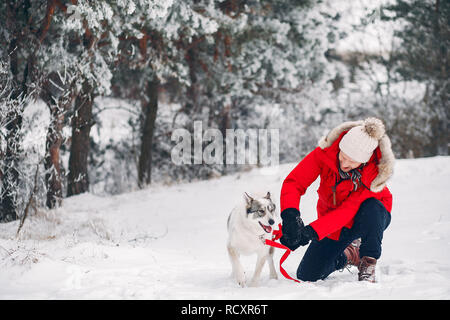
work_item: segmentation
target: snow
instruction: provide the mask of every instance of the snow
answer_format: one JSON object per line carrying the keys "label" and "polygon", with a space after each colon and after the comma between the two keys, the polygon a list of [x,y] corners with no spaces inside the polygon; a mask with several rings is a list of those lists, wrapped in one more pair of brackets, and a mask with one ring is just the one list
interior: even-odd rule
{"label": "snow", "polygon": [[[324,0],[319,7],[321,12],[325,12],[331,16],[340,15],[336,25],[340,33],[346,34],[337,40],[334,47],[338,52],[350,51],[354,51],[385,54],[392,49],[394,39],[393,34],[394,30],[400,27],[400,22],[392,22],[382,21],[379,19],[381,6],[385,6],[393,3],[393,0],[387,0],[367,1],[363,0],[351,1],[346,1]],[[364,28],[360,27],[363,21],[365,25]]]}
{"label": "snow", "polygon": [[[295,283],[285,279],[279,274],[279,280],[269,279],[268,265],[263,268],[260,288],[240,288],[231,277],[231,269],[226,250],[226,221],[233,206],[242,201],[244,192],[260,192],[269,190],[279,209],[279,193],[283,179],[297,163],[282,164],[277,170],[257,169],[211,180],[170,185],[152,185],[143,190],[107,197],[85,194],[65,199],[61,208],[49,211],[42,211],[26,220],[18,238],[15,237],[19,221],[0,224],[0,299],[422,299],[450,299],[450,203],[448,182],[450,178],[450,156],[417,159],[397,160],[394,176],[388,185],[394,196],[392,221],[383,238],[383,254],[377,265],[376,273],[378,282],[374,284],[357,281],[357,270],[335,272],[325,280],[312,283]],[[306,224],[315,219],[317,180],[301,200],[301,210]],[[305,247],[293,252],[283,266],[293,277]],[[242,258],[248,279],[252,274],[256,256]],[[276,249],[275,259],[277,266],[283,250]]]}

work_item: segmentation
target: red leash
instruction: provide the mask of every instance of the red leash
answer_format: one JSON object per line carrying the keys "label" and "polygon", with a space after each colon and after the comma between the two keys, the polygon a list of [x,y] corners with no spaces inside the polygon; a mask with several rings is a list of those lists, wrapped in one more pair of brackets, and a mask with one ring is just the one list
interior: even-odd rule
{"label": "red leash", "polygon": [[298,283],[302,282],[298,280],[291,277],[285,270],[282,266],[283,263],[291,253],[291,250],[285,246],[277,242],[274,241],[277,240],[282,236],[281,226],[281,222],[278,226],[279,228],[278,230],[274,230],[273,233],[272,240],[268,240],[268,239],[265,240],[265,244],[276,248],[284,249],[286,250],[284,254],[282,256],[280,260],[280,271],[282,275],[286,278],[290,280],[292,280]]}

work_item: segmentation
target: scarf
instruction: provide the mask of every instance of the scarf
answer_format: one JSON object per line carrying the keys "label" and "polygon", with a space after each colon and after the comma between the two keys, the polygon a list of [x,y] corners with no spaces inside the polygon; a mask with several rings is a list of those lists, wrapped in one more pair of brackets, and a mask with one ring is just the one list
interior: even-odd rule
{"label": "scarf", "polygon": [[337,165],[340,177],[342,180],[346,180],[351,179],[354,186],[354,190],[352,191],[356,191],[361,184],[361,171],[365,164],[361,164],[358,168],[353,169],[348,172],[345,172],[341,170],[339,160],[339,156],[337,160]]}

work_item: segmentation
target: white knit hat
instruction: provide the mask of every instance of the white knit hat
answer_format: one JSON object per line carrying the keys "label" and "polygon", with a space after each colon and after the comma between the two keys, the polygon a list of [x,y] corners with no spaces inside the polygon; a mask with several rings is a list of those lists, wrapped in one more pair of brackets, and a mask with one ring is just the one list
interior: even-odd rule
{"label": "white knit hat", "polygon": [[347,155],[355,161],[362,163],[365,163],[369,161],[374,151],[378,146],[379,141],[385,133],[385,127],[381,120],[374,118],[367,118],[362,125],[353,127],[344,135],[339,144],[340,149]]}

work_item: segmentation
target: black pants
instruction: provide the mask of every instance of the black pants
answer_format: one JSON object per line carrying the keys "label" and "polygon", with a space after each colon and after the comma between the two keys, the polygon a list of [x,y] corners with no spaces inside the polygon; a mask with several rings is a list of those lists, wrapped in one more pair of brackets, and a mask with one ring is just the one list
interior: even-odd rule
{"label": "black pants", "polygon": [[347,262],[347,258],[343,252],[348,245],[355,239],[361,238],[360,257],[367,256],[378,259],[381,255],[381,245],[384,231],[390,223],[391,215],[380,201],[374,198],[369,198],[362,203],[354,219],[354,223],[351,229],[343,227],[338,241],[327,238],[325,238],[320,241],[315,240],[311,242],[298,268],[297,273],[298,279],[305,281],[315,281],[326,278],[330,274],[335,271],[344,268]]}

